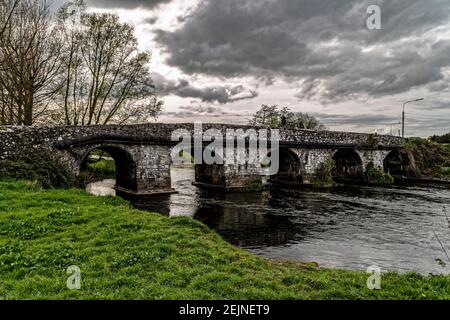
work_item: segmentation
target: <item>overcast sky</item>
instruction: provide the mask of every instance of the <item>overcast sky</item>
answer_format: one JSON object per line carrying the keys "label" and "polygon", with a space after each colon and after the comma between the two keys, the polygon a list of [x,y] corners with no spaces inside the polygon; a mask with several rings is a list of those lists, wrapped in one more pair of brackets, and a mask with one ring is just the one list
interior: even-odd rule
{"label": "overcast sky", "polygon": [[[127,0],[87,0],[89,7],[95,11],[116,11],[124,21],[134,24],[142,48],[153,51],[153,76],[160,96],[165,102],[165,110],[159,121],[199,121],[245,123],[261,104],[288,106],[294,111],[314,113],[331,129],[387,133],[392,130],[398,134],[402,103],[407,100],[424,97],[425,101],[407,106],[407,135],[423,136],[450,132],[450,0]],[[366,23],[368,6],[374,4],[381,6],[381,30],[368,30]]]}

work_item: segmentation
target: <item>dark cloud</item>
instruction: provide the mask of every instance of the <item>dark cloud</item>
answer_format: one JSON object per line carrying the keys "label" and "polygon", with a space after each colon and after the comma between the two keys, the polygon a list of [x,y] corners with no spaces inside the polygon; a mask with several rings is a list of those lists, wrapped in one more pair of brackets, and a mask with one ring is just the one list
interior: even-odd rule
{"label": "dark cloud", "polygon": [[217,102],[223,104],[231,102],[253,98],[257,96],[257,92],[249,89],[241,85],[213,85],[202,87],[198,87],[193,85],[187,80],[172,81],[167,79],[159,74],[155,73],[153,77],[158,94],[162,96],[172,94],[180,97],[189,98],[194,98],[199,99],[203,102]]}
{"label": "dark cloud", "polygon": [[163,112],[162,115],[167,116],[183,118],[200,117],[222,117],[226,115],[231,115],[232,113],[226,111],[221,108],[210,106],[197,106],[185,106],[179,107],[179,111]]}
{"label": "dark cloud", "polygon": [[173,0],[87,0],[86,2],[89,6],[93,7],[102,8],[119,8],[130,9],[141,8],[152,9],[163,3],[168,3]]}
{"label": "dark cloud", "polygon": [[143,22],[145,24],[153,25],[154,24],[158,21],[158,17],[154,16],[153,17],[149,17],[144,19]]}
{"label": "dark cloud", "polygon": [[[300,87],[298,96],[303,99],[319,97],[323,100],[334,101],[364,95],[375,97],[402,93],[414,88],[436,84],[433,88],[441,88],[446,83],[445,68],[450,67],[450,50],[449,41],[436,41],[430,30],[449,23],[450,15],[450,1],[446,0],[348,0],[344,1],[328,0],[208,0],[188,17],[182,27],[174,31],[157,30],[156,39],[168,54],[168,63],[179,68],[188,74],[203,74],[224,77],[251,76],[268,80],[279,77],[292,82],[298,82]],[[370,30],[366,29],[367,6],[378,3],[382,10],[382,30]]]}

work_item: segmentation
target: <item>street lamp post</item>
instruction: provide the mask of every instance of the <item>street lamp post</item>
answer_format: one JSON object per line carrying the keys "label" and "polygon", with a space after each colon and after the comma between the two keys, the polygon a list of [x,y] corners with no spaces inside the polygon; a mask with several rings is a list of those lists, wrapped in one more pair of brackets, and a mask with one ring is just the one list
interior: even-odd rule
{"label": "street lamp post", "polygon": [[410,103],[417,102],[425,100],[424,98],[420,98],[420,99],[411,100],[404,103],[403,105],[402,122],[402,138],[405,138],[405,106]]}

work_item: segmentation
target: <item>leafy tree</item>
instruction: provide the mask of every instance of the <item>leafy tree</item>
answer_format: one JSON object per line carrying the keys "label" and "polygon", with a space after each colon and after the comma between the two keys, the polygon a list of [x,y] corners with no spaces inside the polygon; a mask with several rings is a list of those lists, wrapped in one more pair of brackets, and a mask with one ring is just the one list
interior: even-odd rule
{"label": "leafy tree", "polygon": [[294,123],[296,128],[302,128],[312,130],[316,130],[320,131],[322,130],[326,130],[326,129],[325,125],[320,122],[317,118],[309,114],[305,113],[295,113],[294,116]]}
{"label": "leafy tree", "polygon": [[448,144],[450,144],[450,133],[448,133],[446,134],[441,136],[437,136],[437,135],[430,137],[431,141],[439,143]]}
{"label": "leafy tree", "polygon": [[274,105],[275,106],[262,105],[262,106],[259,111],[258,111],[254,114],[252,119],[249,124],[251,125],[258,126],[263,126],[271,128],[276,128],[280,127],[281,121],[280,112],[278,108],[278,106]]}
{"label": "leafy tree", "polygon": [[315,117],[309,114],[305,113],[293,113],[290,109],[285,107],[281,109],[276,105],[272,106],[262,105],[262,107],[254,114],[252,119],[249,123],[250,125],[261,126],[277,129],[281,128],[292,129],[326,130],[325,126]]}

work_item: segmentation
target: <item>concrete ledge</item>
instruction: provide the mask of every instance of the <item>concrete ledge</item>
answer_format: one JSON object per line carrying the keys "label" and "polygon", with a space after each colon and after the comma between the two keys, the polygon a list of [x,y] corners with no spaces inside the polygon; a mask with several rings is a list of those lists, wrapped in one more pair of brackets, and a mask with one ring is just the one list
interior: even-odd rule
{"label": "concrete ledge", "polygon": [[283,186],[298,187],[302,187],[310,185],[313,185],[310,183],[306,182],[294,181],[290,181],[273,179],[269,179],[268,182],[269,184],[274,185]]}
{"label": "concrete ledge", "polygon": [[244,187],[229,187],[211,184],[199,182],[192,182],[193,185],[203,189],[207,189],[220,191],[232,193],[254,192],[258,192],[268,190],[268,185],[262,185],[261,189],[257,189],[250,187],[242,186]]}
{"label": "concrete ledge", "polygon": [[164,195],[176,194],[179,192],[174,189],[164,190],[155,190],[153,191],[151,190],[143,192],[139,192],[127,189],[120,187],[116,187],[115,189],[118,194],[118,195],[123,194],[130,196],[141,197],[151,196]]}
{"label": "concrete ledge", "polygon": [[394,176],[396,183],[400,184],[404,183],[409,185],[412,184],[432,184],[441,185],[445,186],[450,187],[450,180],[437,179],[433,178],[419,178],[400,176]]}

